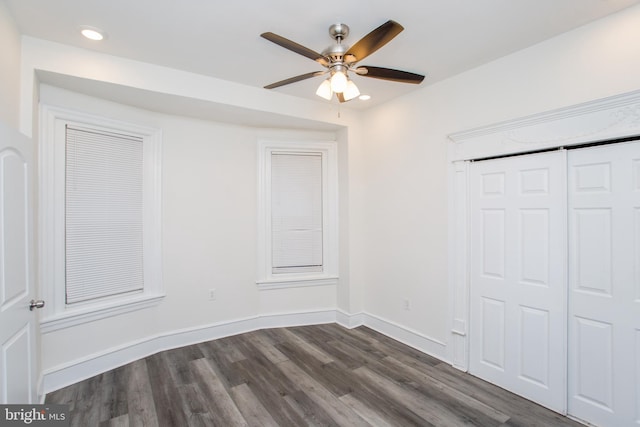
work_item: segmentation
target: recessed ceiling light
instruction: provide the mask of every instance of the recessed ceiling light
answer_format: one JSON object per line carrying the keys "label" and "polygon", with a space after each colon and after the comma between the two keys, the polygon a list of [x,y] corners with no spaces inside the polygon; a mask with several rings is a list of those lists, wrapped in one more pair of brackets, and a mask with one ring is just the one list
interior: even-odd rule
{"label": "recessed ceiling light", "polygon": [[85,37],[91,40],[98,41],[103,40],[106,36],[106,34],[100,29],[95,27],[87,26],[81,26],[80,29],[81,34]]}
{"label": "recessed ceiling light", "polygon": [[359,96],[359,99],[363,101],[366,101],[371,99],[371,96],[369,95],[363,95]]}

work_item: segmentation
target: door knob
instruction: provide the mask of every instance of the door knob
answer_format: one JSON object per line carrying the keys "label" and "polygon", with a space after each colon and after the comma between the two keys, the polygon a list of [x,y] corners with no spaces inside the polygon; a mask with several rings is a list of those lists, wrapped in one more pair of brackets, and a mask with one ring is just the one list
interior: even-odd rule
{"label": "door knob", "polygon": [[31,299],[29,307],[30,311],[33,311],[34,308],[43,308],[45,305],[45,301],[43,300],[37,300]]}

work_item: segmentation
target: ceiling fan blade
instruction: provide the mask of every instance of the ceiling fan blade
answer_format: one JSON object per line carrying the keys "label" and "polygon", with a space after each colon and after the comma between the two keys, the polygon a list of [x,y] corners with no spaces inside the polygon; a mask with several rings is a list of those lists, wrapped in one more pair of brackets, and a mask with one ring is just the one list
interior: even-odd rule
{"label": "ceiling fan blade", "polygon": [[278,35],[271,32],[266,32],[260,35],[266,39],[287,49],[318,62],[324,66],[328,66],[328,62],[325,57],[318,53],[297,43]]}
{"label": "ceiling fan blade", "polygon": [[343,93],[336,93],[336,95],[340,103],[343,103],[347,101],[345,99]]}
{"label": "ceiling fan blade", "polygon": [[355,57],[355,61],[349,61],[354,62],[360,61],[373,53],[393,39],[396,36],[404,29],[400,24],[392,20],[388,21],[372,31],[351,47],[344,55],[346,58],[349,54]]}
{"label": "ceiling fan blade", "polygon": [[368,66],[361,66],[355,70],[358,75],[374,78],[399,82],[417,84],[421,83],[425,77],[424,75],[398,70],[380,67]]}
{"label": "ceiling fan blade", "polygon": [[312,77],[319,76],[326,73],[326,71],[316,71],[293,77],[265,86],[263,87],[266,89],[271,89],[275,88],[300,81],[311,78]]}

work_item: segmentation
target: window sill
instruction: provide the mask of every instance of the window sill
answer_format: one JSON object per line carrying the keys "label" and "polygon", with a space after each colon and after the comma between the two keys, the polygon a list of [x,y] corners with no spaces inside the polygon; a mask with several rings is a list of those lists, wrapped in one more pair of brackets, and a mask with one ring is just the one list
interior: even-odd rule
{"label": "window sill", "polygon": [[68,310],[43,319],[40,324],[42,334],[54,331],[101,319],[115,316],[129,312],[142,309],[156,305],[164,298],[165,294],[145,294],[117,301],[111,301],[99,304],[93,304],[89,306],[81,307]]}
{"label": "window sill", "polygon": [[291,277],[280,279],[272,279],[260,280],[256,282],[259,290],[268,290],[289,288],[302,287],[318,286],[337,285],[338,281],[338,277],[332,277],[322,276],[320,277],[316,276],[314,277]]}

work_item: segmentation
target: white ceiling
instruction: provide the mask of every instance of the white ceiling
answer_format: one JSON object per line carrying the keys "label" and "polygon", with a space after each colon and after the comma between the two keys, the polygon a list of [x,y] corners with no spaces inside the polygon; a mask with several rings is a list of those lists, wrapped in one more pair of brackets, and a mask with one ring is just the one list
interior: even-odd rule
{"label": "white ceiling", "polygon": [[[390,18],[403,25],[406,29],[384,47],[360,63],[426,74],[424,82],[418,86],[355,76],[354,80],[363,92],[372,95],[371,101],[350,101],[345,107],[360,109],[368,108],[534,44],[640,2],[636,0],[326,0],[314,2],[283,0],[5,0],[22,34],[115,55],[189,71],[258,87],[300,74],[323,69],[318,64],[261,38],[260,33],[271,31],[319,52],[334,42],[326,32],[332,23],[345,22],[352,30],[345,43],[350,45]],[[314,94],[323,77],[316,77],[273,90],[326,103]],[[91,42],[78,35],[81,24],[99,27],[107,32],[108,38],[101,42]]]}

